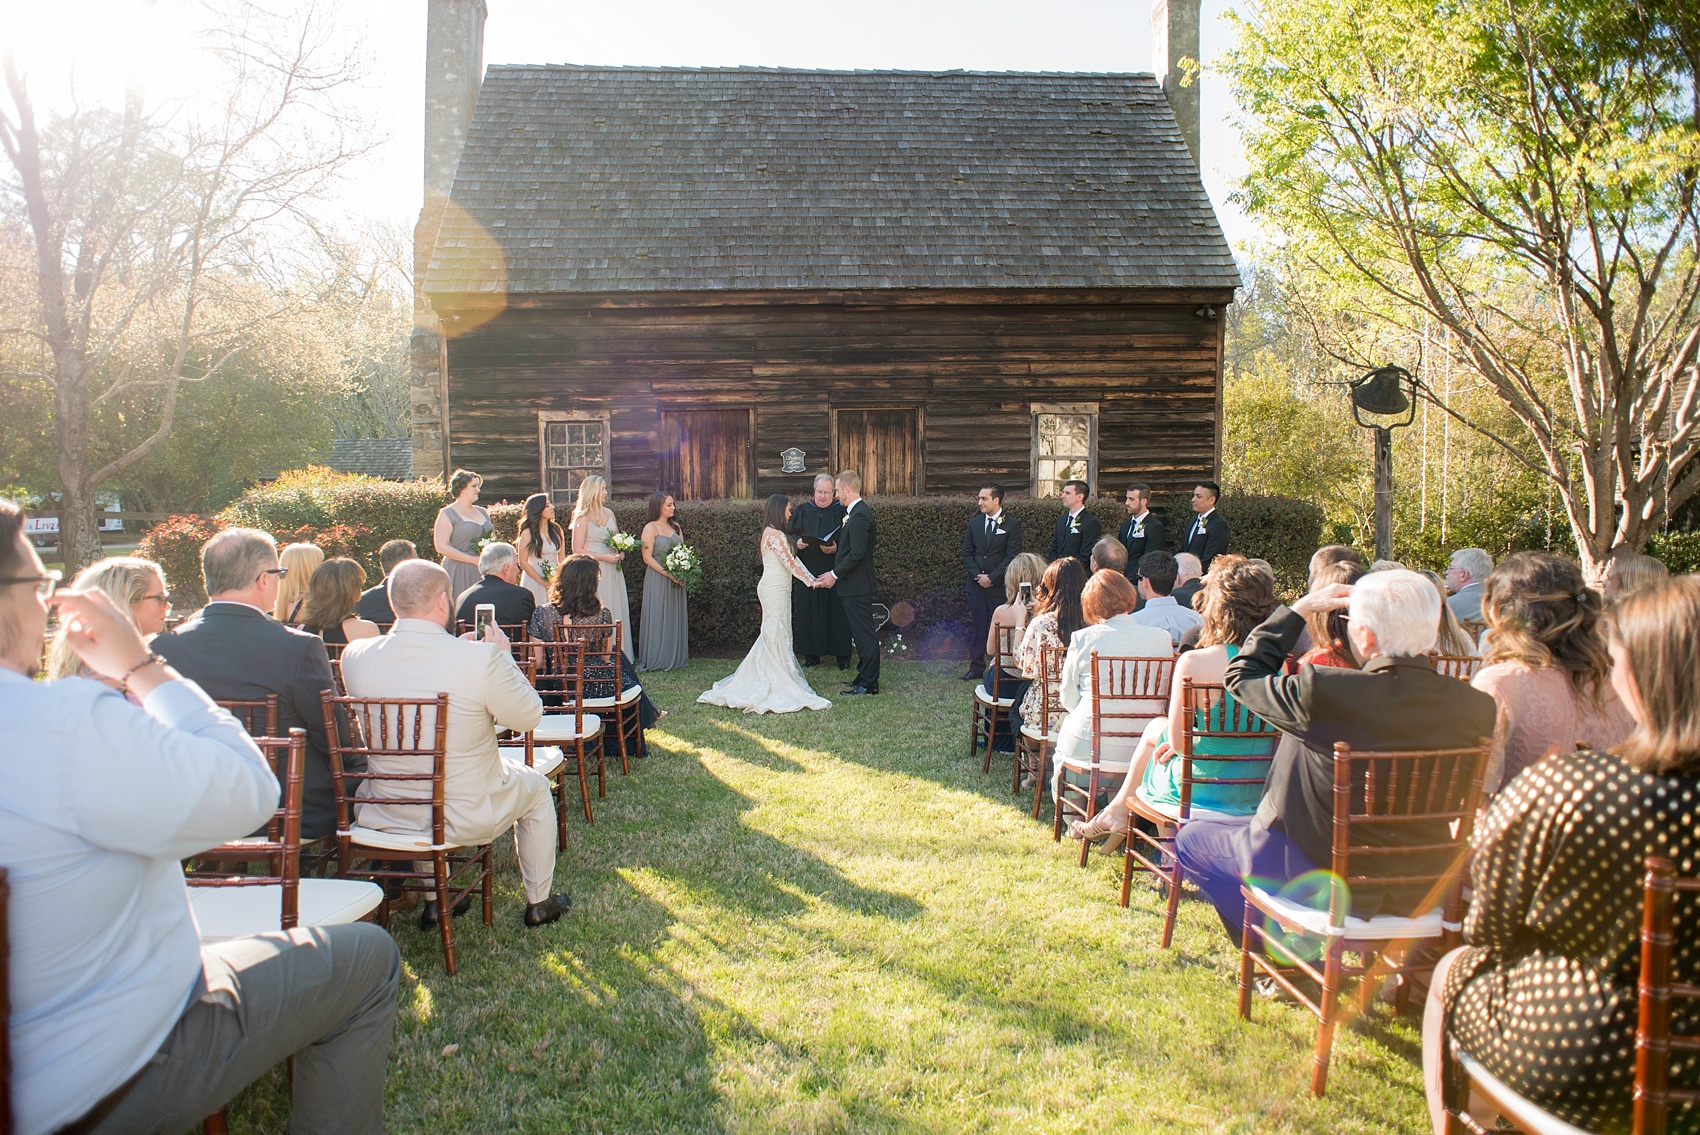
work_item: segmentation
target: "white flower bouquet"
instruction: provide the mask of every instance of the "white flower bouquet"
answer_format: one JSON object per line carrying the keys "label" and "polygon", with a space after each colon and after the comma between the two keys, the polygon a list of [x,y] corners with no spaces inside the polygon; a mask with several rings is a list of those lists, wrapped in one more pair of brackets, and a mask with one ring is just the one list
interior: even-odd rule
{"label": "white flower bouquet", "polygon": [[688,592],[697,590],[702,582],[702,572],[700,556],[692,547],[684,543],[678,543],[670,549],[663,562],[664,566],[668,572],[675,577]]}
{"label": "white flower bouquet", "polygon": [[617,531],[610,535],[608,542],[609,547],[617,553],[628,554],[638,549],[640,542],[635,536],[625,532]]}

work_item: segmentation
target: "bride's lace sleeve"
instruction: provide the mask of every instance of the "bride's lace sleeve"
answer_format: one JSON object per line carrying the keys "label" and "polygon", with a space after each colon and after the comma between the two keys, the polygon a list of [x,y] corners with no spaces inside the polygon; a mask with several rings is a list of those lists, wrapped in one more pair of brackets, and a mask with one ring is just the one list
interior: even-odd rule
{"label": "bride's lace sleeve", "polygon": [[785,534],[776,529],[766,528],[763,533],[762,540],[764,545],[773,549],[781,558],[788,572],[796,578],[811,586],[815,585],[816,577],[805,568],[796,557]]}

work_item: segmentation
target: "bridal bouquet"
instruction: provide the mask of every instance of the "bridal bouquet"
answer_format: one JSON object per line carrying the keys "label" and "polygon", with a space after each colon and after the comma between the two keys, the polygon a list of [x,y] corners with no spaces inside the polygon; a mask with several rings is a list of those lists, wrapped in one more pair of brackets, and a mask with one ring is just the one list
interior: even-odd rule
{"label": "bridal bouquet", "polygon": [[615,532],[608,538],[608,545],[613,551],[623,554],[628,554],[638,549],[640,542],[635,536],[625,532]]}
{"label": "bridal bouquet", "polygon": [[702,581],[701,558],[691,546],[681,542],[670,549],[663,562],[667,571],[678,579],[687,592],[698,590]]}

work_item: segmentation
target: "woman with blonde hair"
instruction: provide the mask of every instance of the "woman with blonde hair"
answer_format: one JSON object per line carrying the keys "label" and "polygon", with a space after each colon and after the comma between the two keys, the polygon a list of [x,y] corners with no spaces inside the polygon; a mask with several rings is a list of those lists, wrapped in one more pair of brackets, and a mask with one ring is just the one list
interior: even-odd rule
{"label": "woman with blonde hair", "polygon": [[[1004,579],[1006,602],[993,610],[985,650],[990,661],[981,684],[987,695],[992,696],[995,681],[997,695],[1002,698],[1013,698],[1018,706],[1025,697],[1030,681],[1022,674],[1017,653],[1035,602],[1035,593],[1043,579],[1047,566],[1044,558],[1034,553],[1022,553],[1013,558],[1005,570]],[[1001,720],[993,748],[998,751],[1013,751],[1013,734],[1006,716]],[[1009,653],[999,653],[999,629],[1008,629]],[[1024,582],[1028,586],[1024,597],[1021,586]]]}
{"label": "woman with blonde hair", "polygon": [[622,650],[628,655],[633,655],[633,641],[628,594],[622,564],[625,554],[615,551],[609,544],[610,537],[619,530],[618,522],[612,510],[606,506],[608,492],[606,479],[594,474],[585,477],[581,483],[569,526],[573,555],[588,555],[599,564],[598,594],[602,604],[621,625]]}
{"label": "woman with blonde hair", "polygon": [[[161,567],[154,562],[136,557],[113,557],[95,563],[78,574],[69,587],[76,591],[98,590],[105,594],[146,639],[163,632],[170,613],[170,597]],[[62,626],[49,645],[45,674],[49,680],[73,676],[94,677],[67,643]]]}
{"label": "woman with blonde hair", "polygon": [[286,624],[299,625],[301,609],[313,574],[325,558],[322,549],[311,543],[295,543],[286,546],[279,552],[279,567],[285,570],[279,579],[277,596],[274,604],[273,617]]}
{"label": "woman with blonde hair", "polygon": [[325,561],[314,573],[301,608],[300,627],[317,635],[329,646],[345,646],[351,641],[379,636],[381,632],[377,624],[358,617],[355,613],[366,578],[363,568],[353,559],[337,557]]}
{"label": "woman with blonde hair", "polygon": [[1520,552],[1506,558],[1487,576],[1482,593],[1482,611],[1488,627],[1484,665],[1471,684],[1494,697],[1499,709],[1492,755],[1483,787],[1491,793],[1509,784],[1518,774],[1551,752],[1568,752],[1580,744],[1603,749],[1622,741],[1633,729],[1633,719],[1610,685],[1610,662],[1603,633],[1604,606],[1599,594],[1588,588],[1578,565],[1565,557],[1543,552]]}
{"label": "woman with blonde hair", "polygon": [[[1126,831],[1127,797],[1132,792],[1153,803],[1179,805],[1182,765],[1175,758],[1174,740],[1184,728],[1183,678],[1202,684],[1221,685],[1228,665],[1237,655],[1246,638],[1276,606],[1272,575],[1258,564],[1239,555],[1221,554],[1214,559],[1200,599],[1202,621],[1199,646],[1181,655],[1176,663],[1166,715],[1153,720],[1140,740],[1122,785],[1107,807],[1089,823],[1072,822],[1068,833],[1075,839],[1095,839]],[[1236,815],[1248,815],[1255,811],[1262,794],[1262,784],[1195,786],[1191,800],[1194,808]],[[1272,754],[1274,742],[1256,738],[1232,738],[1200,743],[1194,755],[1242,756]],[[1241,761],[1215,763],[1195,760],[1193,768],[1201,775],[1253,778],[1266,773],[1268,765]],[[1236,720],[1235,701],[1225,693],[1208,714],[1195,720],[1195,727]]]}
{"label": "woman with blonde hair", "polygon": [[1602,574],[1601,589],[1606,603],[1611,604],[1626,595],[1643,587],[1658,583],[1669,577],[1669,568],[1661,561],[1649,555],[1625,552],[1614,556],[1607,563]]}
{"label": "woman with blonde hair", "polygon": [[1449,593],[1441,574],[1428,569],[1414,569],[1436,588],[1442,599],[1436,646],[1436,651],[1442,655],[1458,657],[1474,656],[1479,653],[1478,644],[1472,639],[1446,601]]}
{"label": "woman with blonde hair", "polygon": [[[1601,619],[1598,597],[1579,599],[1581,572],[1554,555],[1521,552],[1491,572],[1483,596],[1499,594],[1483,611],[1503,628],[1530,617],[1519,652],[1536,642],[1555,662],[1557,684],[1582,676],[1589,691],[1607,680],[1635,723],[1634,731],[1609,748],[1561,749],[1525,770],[1496,797],[1475,828],[1471,874],[1473,895],[1464,927],[1466,947],[1443,956],[1435,969],[1423,1022],[1422,1060],[1434,1132],[1456,1130],[1445,1113],[1449,1050],[1460,1049],[1506,1086],[1568,1124],[1590,1131],[1628,1131],[1633,1110],[1645,858],[1657,854],[1688,875],[1700,861],[1700,684],[1694,677],[1694,643],[1700,636],[1700,576],[1686,575],[1628,593]],[[1679,898],[1674,907],[1672,982],[1700,984],[1700,906]],[[1678,998],[1670,1004],[1672,1036],[1700,1033],[1700,1009]],[[1607,626],[1610,679],[1601,675],[1597,644],[1575,638],[1597,618]],[[1671,1088],[1700,1089],[1700,1063],[1672,1057]],[[1700,1118],[1690,1110],[1672,1110],[1670,1131],[1694,1132]],[[1513,649],[1496,630],[1492,651]],[[1506,606],[1518,589],[1537,593]]]}

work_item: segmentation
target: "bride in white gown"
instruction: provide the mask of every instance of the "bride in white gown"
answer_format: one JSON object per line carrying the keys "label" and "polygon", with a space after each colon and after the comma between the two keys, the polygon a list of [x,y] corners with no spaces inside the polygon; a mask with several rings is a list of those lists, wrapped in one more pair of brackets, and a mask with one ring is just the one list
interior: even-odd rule
{"label": "bride in white gown", "polygon": [[734,673],[719,681],[701,695],[697,701],[758,713],[788,713],[803,709],[819,710],[831,707],[831,702],[815,693],[805,679],[792,648],[791,576],[813,587],[821,584],[796,558],[784,530],[790,511],[788,497],[778,493],[768,499],[761,548],[764,570],[757,589],[762,611],[761,635]]}

